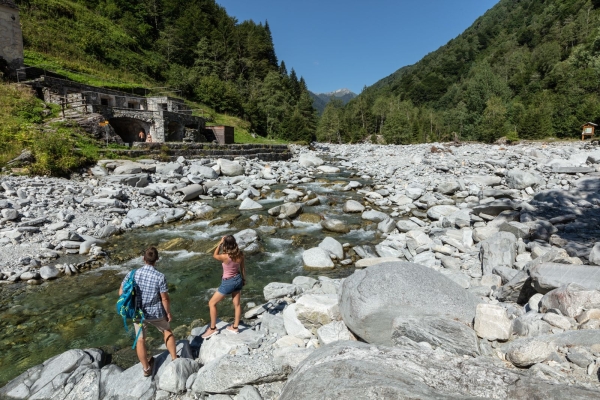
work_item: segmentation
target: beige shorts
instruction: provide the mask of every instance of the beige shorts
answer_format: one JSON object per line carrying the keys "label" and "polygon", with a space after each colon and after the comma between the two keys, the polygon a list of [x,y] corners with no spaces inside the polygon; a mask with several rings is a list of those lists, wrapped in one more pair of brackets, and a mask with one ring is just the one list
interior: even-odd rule
{"label": "beige shorts", "polygon": [[[147,325],[151,325],[157,328],[159,332],[171,331],[170,324],[165,317],[158,319],[148,319],[144,320],[142,333],[140,337],[145,338],[147,334]],[[135,334],[137,335],[141,325],[138,320],[134,322]]]}

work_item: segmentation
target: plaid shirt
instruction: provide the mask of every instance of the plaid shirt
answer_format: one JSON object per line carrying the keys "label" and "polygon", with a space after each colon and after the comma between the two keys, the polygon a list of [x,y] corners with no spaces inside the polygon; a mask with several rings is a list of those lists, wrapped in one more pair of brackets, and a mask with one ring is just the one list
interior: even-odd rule
{"label": "plaid shirt", "polygon": [[[166,313],[162,304],[160,293],[167,293],[168,291],[166,280],[164,275],[155,269],[153,266],[146,265],[137,270],[134,277],[138,292],[142,296],[137,296],[138,302],[141,297],[141,304],[138,303],[138,307],[140,307],[144,313],[146,319],[157,319],[165,317]],[[131,273],[130,271],[124,278],[122,285],[127,281]]]}

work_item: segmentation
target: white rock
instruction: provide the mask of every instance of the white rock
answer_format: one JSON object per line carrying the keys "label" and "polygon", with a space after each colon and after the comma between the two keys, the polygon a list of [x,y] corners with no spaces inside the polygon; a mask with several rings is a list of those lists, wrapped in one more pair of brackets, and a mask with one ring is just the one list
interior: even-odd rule
{"label": "white rock", "polygon": [[474,329],[479,337],[490,340],[498,340],[505,341],[509,339],[511,332],[511,322],[508,317],[506,311],[503,307],[496,305],[479,303],[476,309]]}
{"label": "white rock", "polygon": [[304,266],[308,268],[323,269],[330,269],[334,268],[334,264],[330,257],[328,252],[320,247],[316,247],[304,251],[302,256],[303,260]]}

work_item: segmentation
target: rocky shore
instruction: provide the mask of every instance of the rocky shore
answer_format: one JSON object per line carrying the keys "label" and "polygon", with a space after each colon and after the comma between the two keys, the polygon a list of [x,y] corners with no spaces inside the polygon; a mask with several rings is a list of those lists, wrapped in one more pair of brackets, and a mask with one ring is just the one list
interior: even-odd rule
{"label": "rocky shore", "polygon": [[324,176],[345,171],[352,173],[351,180],[337,185],[336,189],[349,194],[342,211],[361,216],[364,226],[377,231],[380,243],[351,246],[334,238],[354,228],[341,219],[327,218],[317,223],[330,234],[316,247],[306,249],[302,257],[305,267],[315,271],[354,266],[356,272],[344,279],[298,276],[290,283],[273,282],[264,287],[264,304],[246,306],[245,326],[238,335],[229,334],[220,321],[221,333],[203,342],[200,336],[207,327],[195,328],[178,345],[181,358],[171,362],[167,353],[158,354],[153,378],[142,378],[140,364],[125,370],[108,363],[98,349],[70,350],[26,371],[0,390],[0,398],[111,399],[353,399],[402,398],[597,399],[600,392],[600,147],[579,143],[531,144],[502,147],[477,144],[393,146],[316,144],[313,151],[295,146],[292,161],[268,163],[246,160],[179,160],[175,163],[104,161],[87,173],[70,180],[12,177],[1,178],[0,206],[3,217],[0,232],[3,253],[2,282],[50,280],[44,267],[58,275],[76,272],[78,267],[62,264],[62,269],[51,267],[68,253],[91,254],[87,263],[101,262],[103,240],[119,232],[187,219],[209,218],[215,209],[208,203],[214,198],[238,199],[240,210],[258,210],[275,185],[286,185],[277,205],[267,211],[276,221],[266,226],[257,215],[255,228],[237,233],[247,252],[260,251],[256,238],[273,228],[284,229],[303,216],[304,209],[318,204],[319,198],[303,186]]}

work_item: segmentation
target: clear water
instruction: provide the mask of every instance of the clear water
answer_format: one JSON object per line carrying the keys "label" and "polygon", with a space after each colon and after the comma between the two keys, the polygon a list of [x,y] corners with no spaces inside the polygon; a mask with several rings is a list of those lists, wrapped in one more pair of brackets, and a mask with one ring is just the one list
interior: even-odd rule
{"label": "clear water", "polygon": [[[113,354],[113,361],[125,366],[137,361],[131,348],[132,340],[123,327],[123,322],[115,311],[118,289],[126,272],[141,265],[141,251],[149,245],[159,246],[161,258],[156,267],[165,274],[168,281],[174,319],[172,325],[178,339],[186,335],[192,322],[199,319],[209,320],[207,301],[219,284],[222,270],[220,264],[207,252],[222,236],[251,226],[250,218],[255,212],[237,212],[238,202],[214,201],[211,205],[221,211],[214,217],[241,214],[236,219],[225,224],[210,226],[209,221],[197,221],[132,232],[114,238],[108,247],[111,257],[106,266],[92,271],[35,286],[20,284],[0,286],[0,386],[29,368],[69,349],[77,348],[100,347]],[[353,192],[341,192],[331,189],[340,187],[323,182],[298,185],[303,190],[311,190],[318,194],[325,205],[306,207],[304,212],[342,219],[359,228],[341,236],[322,231],[320,225],[295,221],[292,227],[278,230],[273,235],[259,234],[263,248],[261,253],[247,256],[247,284],[242,293],[242,306],[251,301],[258,304],[263,301],[263,288],[269,281],[290,282],[296,275],[343,277],[353,272],[353,268],[341,268],[319,273],[303,270],[301,256],[303,250],[316,245],[326,236],[332,236],[342,243],[359,244],[378,242],[377,234],[361,223],[360,215],[345,215],[340,208],[346,199],[359,197]],[[230,318],[234,315],[230,300],[225,300],[219,306],[219,317]],[[150,329],[149,347],[156,349],[162,344],[158,333]],[[269,216],[266,209],[277,204],[269,202],[259,213],[266,221]],[[328,178],[334,180],[348,180],[344,173]]]}

